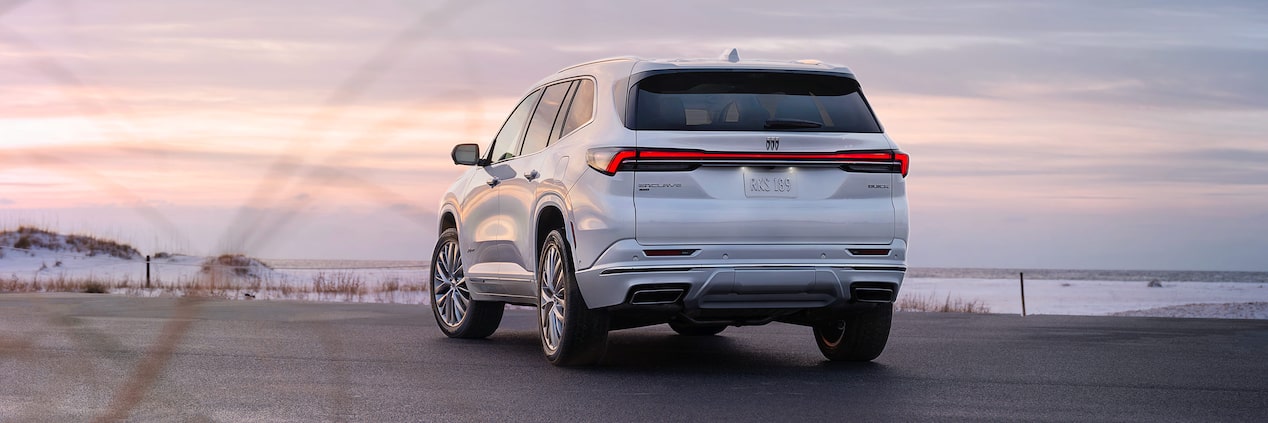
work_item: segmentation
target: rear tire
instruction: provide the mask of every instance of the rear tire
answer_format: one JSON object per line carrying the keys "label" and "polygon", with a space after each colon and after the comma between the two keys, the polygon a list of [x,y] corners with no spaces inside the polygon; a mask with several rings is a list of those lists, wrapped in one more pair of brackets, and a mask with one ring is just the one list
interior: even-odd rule
{"label": "rear tire", "polygon": [[442,232],[432,255],[429,288],[431,295],[431,308],[437,324],[445,335],[452,338],[485,338],[494,333],[500,324],[504,309],[504,303],[471,300],[467,276],[463,267],[456,229],[450,228]]}
{"label": "rear tire", "polygon": [[841,319],[821,322],[812,326],[816,342],[823,355],[831,361],[851,361],[856,362],[871,361],[881,354],[886,345],[892,323],[892,304],[876,304],[873,308],[860,312],[844,315]]}
{"label": "rear tire", "polygon": [[669,323],[670,328],[680,335],[687,336],[711,336],[719,334],[728,327],[724,324],[696,324],[674,321]]}
{"label": "rear tire", "polygon": [[592,310],[587,307],[576,283],[570,250],[561,231],[557,229],[550,232],[541,246],[536,275],[539,298],[539,332],[542,349],[548,361],[556,366],[569,366],[588,365],[598,362],[606,352],[607,336],[609,321],[607,313],[602,310]]}

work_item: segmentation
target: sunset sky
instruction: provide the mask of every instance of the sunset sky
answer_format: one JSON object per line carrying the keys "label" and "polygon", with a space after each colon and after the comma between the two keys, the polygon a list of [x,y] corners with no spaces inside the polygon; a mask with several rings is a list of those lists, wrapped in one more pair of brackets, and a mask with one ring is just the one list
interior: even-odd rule
{"label": "sunset sky", "polygon": [[427,259],[435,239],[435,211],[440,194],[463,169],[451,164],[447,153],[456,142],[487,142],[530,83],[567,65],[608,56],[711,57],[732,46],[745,58],[817,59],[852,67],[888,132],[913,158],[909,187],[912,221],[911,266],[1268,271],[1268,3],[1253,1],[884,1],[642,1],[638,2],[330,1],[0,0],[0,228],[29,224],[70,232],[87,232],[130,242],[146,253],[174,251],[196,254],[243,252],[265,258]]}

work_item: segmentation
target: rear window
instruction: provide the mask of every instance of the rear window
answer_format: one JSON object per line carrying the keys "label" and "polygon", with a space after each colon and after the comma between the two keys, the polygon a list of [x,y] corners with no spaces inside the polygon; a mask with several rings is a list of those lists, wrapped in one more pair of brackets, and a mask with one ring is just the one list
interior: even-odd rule
{"label": "rear window", "polygon": [[654,75],[641,80],[635,88],[635,110],[630,127],[637,130],[764,131],[787,131],[880,133],[880,128],[854,79],[840,76],[783,72],[675,72]]}

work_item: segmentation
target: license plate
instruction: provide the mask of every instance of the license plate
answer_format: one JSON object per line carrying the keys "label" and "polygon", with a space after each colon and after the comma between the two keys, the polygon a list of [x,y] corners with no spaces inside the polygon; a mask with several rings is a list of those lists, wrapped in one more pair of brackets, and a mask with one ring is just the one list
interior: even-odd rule
{"label": "license plate", "polygon": [[751,198],[767,198],[771,197],[780,198],[796,198],[798,185],[795,174],[791,170],[775,171],[746,170],[744,174],[744,188],[745,196]]}

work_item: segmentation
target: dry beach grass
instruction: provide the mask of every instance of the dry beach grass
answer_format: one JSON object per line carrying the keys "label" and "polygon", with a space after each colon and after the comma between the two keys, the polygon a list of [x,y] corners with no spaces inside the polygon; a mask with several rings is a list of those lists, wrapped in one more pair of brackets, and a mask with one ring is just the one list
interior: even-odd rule
{"label": "dry beach grass", "polygon": [[949,295],[941,299],[931,293],[923,295],[901,296],[895,304],[895,311],[920,312],[945,312],[968,313],[990,313],[990,309],[985,304],[978,300],[965,300],[958,297],[954,299]]}
{"label": "dry beach grass", "polygon": [[[82,257],[92,257],[132,269],[143,269],[146,264],[135,248],[123,243],[86,235],[64,235],[40,228],[24,226],[14,231],[0,232],[0,251],[7,251],[13,260],[23,257],[34,261],[32,270],[0,277],[0,292],[68,292],[109,293],[142,296],[206,297],[236,299],[276,299],[357,302],[412,303],[426,302],[426,270],[421,268],[399,273],[379,273],[348,270],[310,270],[277,269],[262,260],[242,254],[226,254],[204,258],[161,252],[152,256],[156,271],[150,280],[132,273],[89,273],[68,271],[62,260],[72,263]],[[923,312],[990,313],[990,309],[982,300],[930,294],[909,293],[901,296],[895,306],[896,311]],[[40,263],[46,258],[53,264]]]}
{"label": "dry beach grass", "polygon": [[126,272],[122,274],[70,268],[62,262],[79,263],[91,257],[98,266],[104,260],[107,264],[102,267],[121,266],[142,270],[147,264],[136,249],[126,244],[87,235],[64,235],[36,227],[22,226],[15,230],[0,231],[0,262],[22,259],[32,263],[32,268],[0,277],[0,292],[59,292],[110,293],[143,296],[211,297],[242,299],[285,299],[362,302],[416,302],[424,296],[423,271],[414,270],[408,275],[368,275],[348,270],[288,273],[279,271],[263,261],[241,254],[223,254],[215,257],[201,258],[161,252],[152,256],[156,272],[149,280]]}

